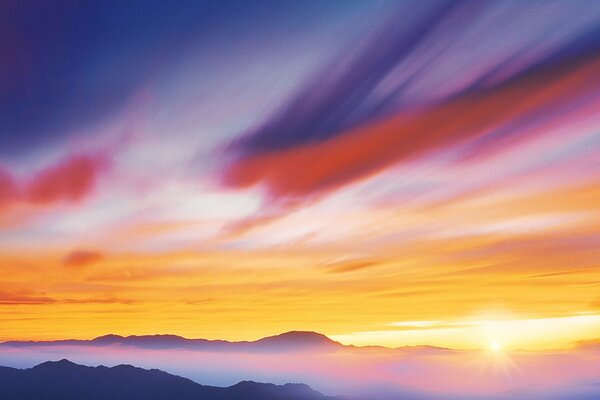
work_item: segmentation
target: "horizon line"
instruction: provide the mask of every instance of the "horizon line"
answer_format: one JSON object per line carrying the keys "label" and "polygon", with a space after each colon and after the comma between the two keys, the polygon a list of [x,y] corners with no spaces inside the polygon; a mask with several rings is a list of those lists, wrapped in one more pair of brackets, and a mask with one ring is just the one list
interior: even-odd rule
{"label": "horizon line", "polygon": [[[211,343],[238,344],[255,344],[263,340],[276,338],[292,334],[318,335],[328,340],[332,343],[348,348],[366,349],[370,348],[374,348],[391,350],[423,348],[454,351],[468,351],[485,350],[485,347],[451,347],[428,344],[409,344],[397,346],[389,346],[378,344],[357,345],[342,342],[333,338],[338,335],[328,335],[317,331],[305,330],[291,330],[275,334],[259,337],[255,339],[234,340],[222,339],[211,339],[203,337],[186,337],[181,335],[170,333],[132,334],[127,335],[116,333],[108,333],[88,338],[77,338],[73,337],[58,339],[34,340],[36,339],[13,339],[0,341],[0,345],[23,344],[41,345],[64,344],[60,342],[93,342],[103,338],[113,337],[121,339],[150,338],[170,337],[187,341],[203,341]],[[524,348],[510,349],[510,351],[519,351],[536,352],[554,350],[573,350],[586,345],[594,345],[600,343],[600,337],[596,340],[579,340],[571,342],[569,347],[550,347],[546,349],[528,349]]]}

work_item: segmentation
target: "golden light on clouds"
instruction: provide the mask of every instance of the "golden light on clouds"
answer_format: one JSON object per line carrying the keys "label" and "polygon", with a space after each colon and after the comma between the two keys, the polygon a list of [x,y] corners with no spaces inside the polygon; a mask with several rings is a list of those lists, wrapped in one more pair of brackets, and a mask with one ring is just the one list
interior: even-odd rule
{"label": "golden light on clouds", "polygon": [[[588,284],[597,274],[592,260],[581,259],[577,270],[543,273],[561,255],[544,245],[538,253],[536,241],[530,248],[536,255],[535,262],[524,268],[517,265],[523,250],[512,253],[510,241],[499,255],[494,249],[500,243],[479,237],[444,242],[417,243],[412,248],[380,252],[380,257],[371,259],[331,256],[337,252],[324,247],[308,253],[301,250],[252,250],[142,254],[103,254],[76,268],[63,265],[64,253],[49,253],[40,258],[29,258],[19,254],[3,257],[7,283],[0,287],[1,307],[7,311],[0,314],[3,340],[20,338],[24,330],[34,339],[73,337],[88,338],[111,332],[126,334],[173,333],[189,337],[223,338],[237,340],[253,338],[294,329],[321,331],[344,343],[360,345],[378,344],[393,347],[422,344],[456,348],[485,348],[495,340],[506,350],[517,349],[562,348],[600,335],[600,317],[596,311],[597,287]],[[439,251],[434,253],[427,251],[433,243]],[[486,253],[486,263],[482,264],[478,256]],[[31,280],[32,270],[41,279]],[[557,295],[562,299],[560,303],[553,302]]]}

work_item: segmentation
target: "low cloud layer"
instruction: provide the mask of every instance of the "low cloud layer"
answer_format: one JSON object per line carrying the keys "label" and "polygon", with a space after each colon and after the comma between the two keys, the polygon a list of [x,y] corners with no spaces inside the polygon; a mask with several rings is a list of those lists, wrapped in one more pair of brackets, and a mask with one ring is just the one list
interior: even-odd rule
{"label": "low cloud layer", "polygon": [[455,351],[451,350],[410,348],[396,350],[371,348],[342,349],[324,352],[312,351],[277,353],[210,352],[181,349],[147,350],[124,346],[110,346],[84,347],[60,345],[11,348],[4,346],[0,349],[0,364],[18,367],[29,367],[49,359],[67,358],[75,362],[91,365],[105,364],[110,366],[124,363],[150,368],[157,368],[187,377],[204,384],[226,386],[245,380],[280,383],[303,382],[327,394],[341,394],[351,398],[384,400],[398,398],[431,400],[444,399],[538,399],[543,400],[566,399],[591,399],[600,394],[600,388],[596,372],[600,366],[600,352],[577,350],[546,353],[513,352],[501,354],[482,351]]}

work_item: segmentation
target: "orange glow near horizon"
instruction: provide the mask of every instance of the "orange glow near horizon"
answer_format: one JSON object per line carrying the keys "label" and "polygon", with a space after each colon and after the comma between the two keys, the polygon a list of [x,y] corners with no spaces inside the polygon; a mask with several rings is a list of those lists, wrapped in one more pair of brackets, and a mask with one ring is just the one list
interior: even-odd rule
{"label": "orange glow near horizon", "polygon": [[[494,252],[486,239],[455,238],[450,245],[442,240],[437,254],[428,254],[425,246],[416,245],[399,256],[388,250],[386,258],[353,260],[334,256],[334,251],[323,248],[310,253],[288,250],[275,251],[183,252],[148,255],[103,253],[85,265],[66,264],[62,253],[49,253],[40,259],[14,255],[2,258],[2,265],[20,265],[6,270],[5,279],[11,278],[11,288],[20,288],[28,281],[29,291],[0,287],[4,297],[0,306],[1,340],[49,340],[71,338],[88,339],[109,333],[126,335],[168,333],[193,338],[249,340],[293,330],[311,330],[323,333],[345,344],[395,347],[421,345],[468,349],[488,348],[491,341],[498,341],[505,350],[569,348],[579,341],[600,338],[600,314],[593,308],[598,305],[584,299],[595,299],[596,287],[581,283],[593,280],[597,273],[591,259],[588,267],[580,260],[581,270],[566,274],[545,274],[540,268],[560,260],[549,248],[537,255],[537,262],[527,269],[512,267],[511,253],[504,251],[497,263],[508,266],[497,270],[489,267],[485,277],[474,272],[481,268],[468,259],[445,265],[443,273],[426,266],[439,264],[447,254],[459,251],[482,251],[494,260]],[[562,299],[560,303],[553,302],[557,295]],[[32,282],[32,274],[41,278]]]}
{"label": "orange glow near horizon", "polygon": [[[568,348],[577,342],[600,338],[600,299],[598,295],[598,252],[593,243],[593,235],[599,228],[597,185],[580,184],[564,190],[520,188],[514,182],[453,199],[442,204],[423,208],[420,204],[382,204],[376,207],[358,207],[337,214],[327,211],[346,201],[346,193],[260,223],[247,231],[217,236],[204,242],[205,250],[154,251],[111,250],[171,234],[188,235],[199,226],[193,221],[160,225],[160,231],[149,228],[148,234],[127,227],[141,225],[138,221],[120,223],[117,227],[88,233],[81,245],[45,247],[34,252],[17,248],[5,251],[0,258],[3,277],[0,287],[0,340],[42,340],[72,338],[91,338],[109,333],[126,335],[166,333],[213,339],[250,340],[291,330],[318,331],[346,344],[395,346],[430,345],[454,348],[488,348],[491,341],[498,341],[505,350],[523,349]],[[250,240],[257,244],[251,249],[218,249],[233,240]],[[408,235],[399,242],[384,239],[398,234],[398,229]]]}

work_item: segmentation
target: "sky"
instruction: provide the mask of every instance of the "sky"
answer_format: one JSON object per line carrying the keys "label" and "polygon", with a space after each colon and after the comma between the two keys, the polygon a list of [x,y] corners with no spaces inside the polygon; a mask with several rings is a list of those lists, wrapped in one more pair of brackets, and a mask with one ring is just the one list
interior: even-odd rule
{"label": "sky", "polygon": [[128,335],[166,333],[214,339],[247,340],[296,329],[321,332],[345,344],[390,346],[431,345],[460,349],[488,348],[492,343],[514,350],[566,349],[600,336],[600,3],[593,1],[269,1],[42,1],[0,2],[0,237],[0,340],[91,338],[108,333]]}

